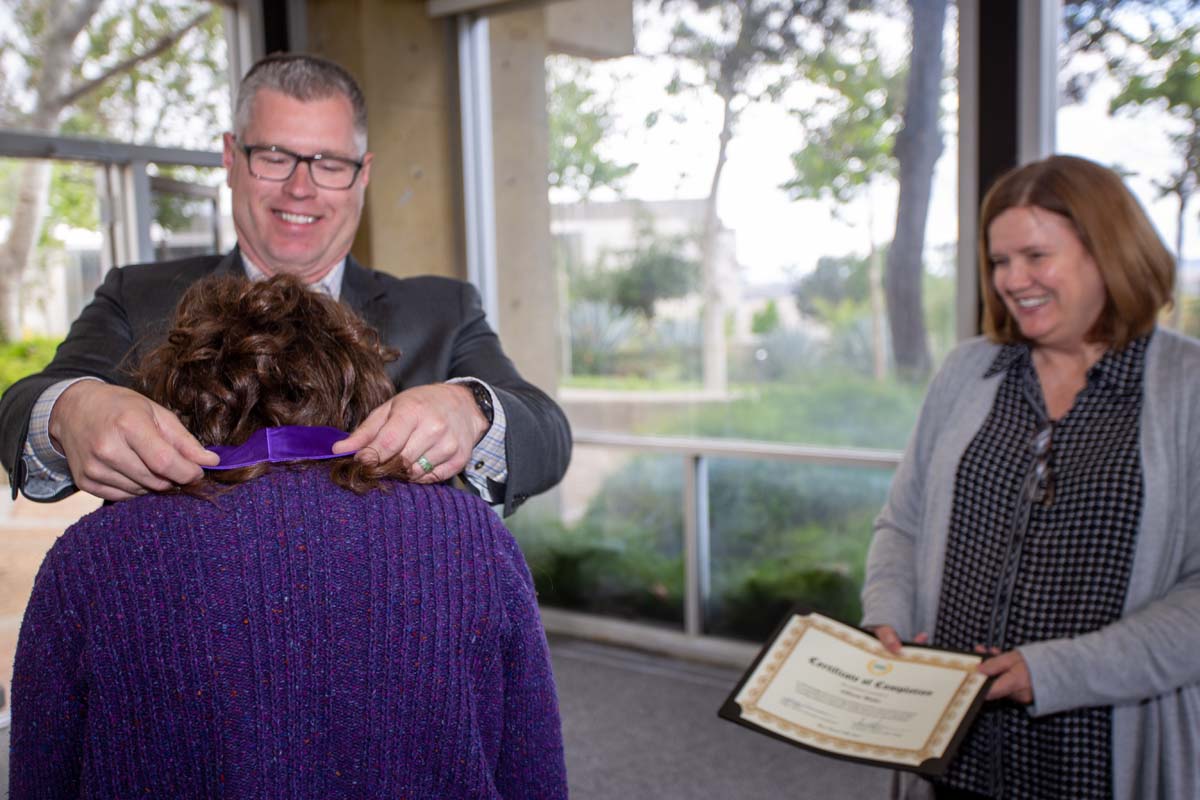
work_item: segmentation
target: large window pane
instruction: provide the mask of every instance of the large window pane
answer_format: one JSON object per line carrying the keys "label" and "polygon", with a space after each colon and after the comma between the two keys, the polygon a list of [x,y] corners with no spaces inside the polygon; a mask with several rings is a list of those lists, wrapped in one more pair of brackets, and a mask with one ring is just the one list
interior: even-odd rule
{"label": "large window pane", "polygon": [[[765,43],[754,59],[743,62],[731,42],[748,22],[731,3],[701,14],[685,5],[638,4],[637,54],[602,62],[555,54],[547,60],[551,225],[564,299],[561,382],[569,407],[577,389],[614,391],[613,402],[635,405],[673,393],[677,406],[671,432],[762,437],[763,432],[727,421],[718,429],[707,423],[704,408],[723,408],[770,385],[803,385],[832,374],[884,383],[920,383],[952,343],[955,179],[953,148],[953,90],[949,81],[933,126],[911,125],[943,157],[930,159],[931,212],[921,220],[908,195],[899,224],[928,232],[916,255],[888,257],[897,228],[899,184],[895,142],[909,109],[903,98],[911,51],[907,4],[879,4],[877,11],[793,24],[791,39],[770,30],[773,16],[750,39]],[[952,75],[955,37],[946,35],[941,69]],[[894,409],[901,428],[912,423],[910,406]]]}
{"label": "large window pane", "polygon": [[233,244],[232,219],[228,213],[222,213],[222,208],[229,208],[224,170],[176,166],[166,166],[157,170],[150,183],[154,208],[154,224],[151,230],[151,237],[155,247],[155,259],[162,260],[222,252]]}
{"label": "large window pane", "polygon": [[[0,86],[4,128],[114,140],[122,143],[212,149],[211,131],[227,129],[231,104],[223,3],[190,0],[103,0],[83,20],[70,4],[15,0],[0,6],[0,52],[5,80]],[[60,51],[62,39],[71,41],[69,53]],[[48,51],[57,57],[43,58]]]}
{"label": "large window pane", "polygon": [[1200,46],[1200,13],[1193,4],[1148,0],[1129,0],[1113,3],[1065,2],[1060,57],[1060,105],[1056,119],[1057,151],[1089,158],[1118,170],[1150,216],[1164,241],[1178,258],[1177,304],[1163,315],[1162,324],[1200,336],[1200,224],[1197,217],[1196,193],[1200,185]]}
{"label": "large window pane", "polygon": [[[78,4],[17,0],[0,5],[0,127],[3,131],[213,151],[220,146],[220,133],[231,126],[231,97],[224,25],[227,4],[189,0],[103,0],[81,18]],[[137,235],[129,188],[145,166],[0,158],[0,389],[46,364],[70,323],[91,298],[106,269],[125,257]],[[17,629],[37,567],[47,547],[68,524],[99,503],[94,498],[80,495],[52,506],[0,499],[0,521],[6,529],[0,564],[0,688],[8,688]],[[214,251],[233,242],[220,213],[220,171],[151,164],[151,241],[159,257]]]}
{"label": "large window pane", "polygon": [[712,507],[712,595],[707,613],[705,631],[718,635],[762,641],[794,604],[854,623],[862,616],[859,598],[873,521],[883,503],[892,471],[857,467],[832,467],[742,459],[713,459],[710,468]]}
{"label": "large window pane", "polygon": [[[521,33],[529,41],[544,32],[550,254],[558,287],[558,396],[577,431],[734,438],[803,444],[902,449],[929,377],[954,342],[957,228],[956,119],[957,18],[954,3],[917,4],[928,17],[912,20],[909,3],[880,1],[859,12],[836,2],[787,18],[790,2],[708,4],[633,2],[634,42],[631,51],[598,58],[595,31],[618,22],[581,17],[580,29],[561,28],[547,11],[545,31],[522,10]],[[754,537],[715,520],[757,519],[764,500],[752,491],[732,491],[725,480],[740,468],[780,495],[803,496],[806,481],[825,486],[831,473],[757,462],[716,461],[709,500],[714,512],[712,633],[757,637],[734,611],[776,544],[792,573],[775,575],[778,591],[804,595],[803,569],[843,577],[846,593],[857,585],[844,522],[805,516],[798,506]],[[493,56],[497,137],[497,196],[508,197],[507,166],[519,155],[505,140],[512,123],[515,58]],[[579,540],[582,530],[567,501],[586,472],[572,469],[557,500],[545,502],[552,537]],[[620,517],[647,497],[639,481],[604,484],[608,511]],[[877,513],[889,473],[873,472],[854,513]],[[498,201],[500,264],[519,227],[511,202]],[[492,36],[513,38],[514,16],[496,15]],[[515,523],[532,540],[524,510]],[[813,555],[801,570],[798,553],[807,546]],[[859,550],[865,530],[859,525],[851,538]],[[763,14],[741,17],[747,5]],[[655,509],[681,517],[682,508]]]}
{"label": "large window pane", "polygon": [[683,553],[682,546],[682,487],[685,463],[679,456],[631,455],[629,451],[601,447],[577,446],[560,494],[531,499],[508,523],[522,546],[536,584],[540,603],[558,607],[679,627],[682,622]]}

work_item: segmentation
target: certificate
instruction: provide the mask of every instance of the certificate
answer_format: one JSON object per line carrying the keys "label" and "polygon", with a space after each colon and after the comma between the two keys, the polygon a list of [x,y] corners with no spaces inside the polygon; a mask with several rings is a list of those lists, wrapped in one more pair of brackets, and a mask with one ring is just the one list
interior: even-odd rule
{"label": "certificate", "polygon": [[982,656],[915,645],[904,646],[897,656],[887,651],[873,635],[818,614],[792,614],[780,627],[721,708],[720,716],[755,730],[823,754],[935,776],[943,773],[983,702],[987,678],[975,670]]}

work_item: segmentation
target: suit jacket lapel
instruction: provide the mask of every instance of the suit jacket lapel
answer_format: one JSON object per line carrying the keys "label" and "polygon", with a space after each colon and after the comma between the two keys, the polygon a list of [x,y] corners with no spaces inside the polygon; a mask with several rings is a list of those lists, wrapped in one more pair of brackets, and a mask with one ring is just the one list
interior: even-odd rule
{"label": "suit jacket lapel", "polygon": [[239,248],[236,246],[224,255],[214,268],[212,274],[215,275],[231,275],[245,277],[246,275],[243,261],[241,257]]}
{"label": "suit jacket lapel", "polygon": [[371,271],[362,266],[351,256],[347,256],[347,261],[341,287],[340,299],[361,315],[364,319],[377,328],[388,320],[377,319],[378,311],[376,307],[385,294],[384,288],[374,277]]}
{"label": "suit jacket lapel", "polygon": [[353,257],[348,256],[339,299],[356,312],[364,321],[378,332],[382,343],[401,352],[401,359],[388,362],[386,367],[388,374],[398,391],[402,388],[401,376],[403,355],[405,343],[400,340],[403,331],[396,326],[397,319],[392,307],[384,282],[377,279],[375,273],[359,264]]}

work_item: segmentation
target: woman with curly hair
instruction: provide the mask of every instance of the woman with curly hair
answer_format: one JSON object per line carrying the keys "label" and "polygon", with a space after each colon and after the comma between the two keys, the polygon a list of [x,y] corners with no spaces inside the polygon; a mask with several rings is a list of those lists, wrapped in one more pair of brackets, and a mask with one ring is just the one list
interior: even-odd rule
{"label": "woman with curly hair", "polygon": [[14,671],[11,784],[14,797],[327,798],[565,798],[565,771],[555,689],[529,572],[514,539],[483,500],[451,488],[406,483],[407,464],[365,462],[331,455],[330,448],[394,391],[385,366],[393,356],[350,310],[288,277],[254,283],[228,277],[199,284],[184,296],[168,338],[133,370],[146,396],[177,414],[189,431],[222,457],[200,483],[103,507],[71,527],[50,551],[38,575],[21,631]]}

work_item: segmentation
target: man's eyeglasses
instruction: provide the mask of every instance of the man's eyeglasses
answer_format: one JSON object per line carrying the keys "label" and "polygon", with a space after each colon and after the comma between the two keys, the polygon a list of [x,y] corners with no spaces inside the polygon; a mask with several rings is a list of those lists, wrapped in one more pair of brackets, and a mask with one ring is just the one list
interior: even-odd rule
{"label": "man's eyeglasses", "polygon": [[1034,457],[1034,480],[1032,486],[1032,500],[1048,507],[1053,502],[1054,486],[1054,479],[1051,467],[1051,452],[1054,422],[1048,419],[1035,434],[1030,443],[1030,448]]}
{"label": "man's eyeglasses", "polygon": [[275,146],[241,145],[246,156],[250,174],[257,179],[276,182],[282,182],[291,178],[299,163],[307,164],[312,182],[319,187],[334,190],[345,190],[352,186],[363,166],[363,162],[340,157],[321,154],[306,156]]}

